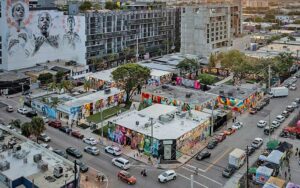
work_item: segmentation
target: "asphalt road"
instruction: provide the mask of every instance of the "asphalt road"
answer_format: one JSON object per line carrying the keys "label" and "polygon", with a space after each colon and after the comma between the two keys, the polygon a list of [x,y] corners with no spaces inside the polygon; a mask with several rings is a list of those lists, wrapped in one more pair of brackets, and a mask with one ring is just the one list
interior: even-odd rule
{"label": "asphalt road", "polygon": [[[176,187],[182,188],[186,187],[190,187],[191,183],[190,177],[192,173],[194,176],[194,187],[214,188],[223,187],[228,180],[221,175],[223,170],[228,165],[228,154],[235,148],[245,149],[246,145],[250,145],[253,139],[257,137],[262,137],[266,143],[269,137],[263,134],[263,129],[257,127],[256,124],[259,120],[264,120],[268,121],[268,114],[270,110],[271,121],[284,110],[286,106],[292,102],[296,97],[300,97],[300,81],[298,80],[297,85],[298,89],[295,91],[290,91],[288,97],[271,99],[270,104],[257,114],[253,115],[246,113],[237,117],[237,121],[240,121],[244,123],[244,127],[233,135],[229,136],[213,150],[210,150],[211,154],[211,158],[202,161],[198,161],[193,158],[186,164],[176,169],[178,176],[176,180],[163,184],[158,183],[157,177],[162,171],[145,165],[139,162],[129,159],[133,167],[128,171],[137,177],[137,183],[134,187],[152,188],[169,187],[171,188]],[[112,165],[111,162],[113,156],[105,154],[102,147],[100,156],[94,156],[84,153],[82,160],[91,167],[104,173],[108,178],[107,187],[111,188],[128,187],[132,187],[118,180],[116,175],[120,169]],[[73,145],[82,151],[86,145],[80,140],[69,136],[51,127],[47,127],[46,133],[52,138],[50,145],[56,149],[64,149]],[[23,122],[30,121],[30,119],[22,115],[15,112],[11,113],[7,113],[4,108],[0,108],[0,117],[7,123],[14,119],[19,119]],[[0,101],[7,104],[14,106],[15,108],[19,107],[19,101],[18,97],[8,99],[1,97]],[[140,174],[140,172],[145,166],[148,170],[148,176],[143,178]],[[194,172],[196,167],[199,168],[199,174],[195,176]],[[276,132],[278,133],[282,127],[286,125],[284,122]],[[228,121],[228,128],[233,124]],[[258,157],[257,154],[253,154],[252,158]],[[299,174],[300,177],[300,172],[294,172]],[[277,134],[273,134],[274,138]],[[238,171],[235,175],[239,173]]]}

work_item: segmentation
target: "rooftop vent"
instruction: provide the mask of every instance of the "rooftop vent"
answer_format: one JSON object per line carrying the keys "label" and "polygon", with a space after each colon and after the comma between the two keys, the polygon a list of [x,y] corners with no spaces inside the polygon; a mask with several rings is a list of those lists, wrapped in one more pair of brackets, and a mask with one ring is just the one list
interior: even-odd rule
{"label": "rooftop vent", "polygon": [[10,163],[7,161],[2,161],[4,162],[0,162],[0,171],[4,171],[10,169]]}
{"label": "rooftop vent", "polygon": [[58,166],[54,167],[54,169],[53,174],[55,178],[59,178],[63,176],[63,168],[61,166]]}
{"label": "rooftop vent", "polygon": [[38,168],[45,172],[46,171],[48,170],[48,163],[46,162],[41,160],[38,164]]}
{"label": "rooftop vent", "polygon": [[220,95],[224,95],[224,90],[220,90],[219,93]]}
{"label": "rooftop vent", "polygon": [[159,120],[163,122],[168,122],[174,119],[174,114],[164,114],[166,115],[161,115],[159,116]]}
{"label": "rooftop vent", "polygon": [[33,156],[33,160],[36,164],[37,163],[42,160],[42,155],[41,154],[37,154]]}
{"label": "rooftop vent", "polygon": [[233,92],[228,92],[228,96],[231,97],[233,96]]}

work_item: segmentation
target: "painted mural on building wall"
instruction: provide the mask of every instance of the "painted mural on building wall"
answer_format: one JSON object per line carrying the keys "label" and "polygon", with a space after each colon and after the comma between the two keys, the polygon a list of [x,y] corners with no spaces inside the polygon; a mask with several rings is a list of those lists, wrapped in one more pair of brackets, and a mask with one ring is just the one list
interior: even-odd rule
{"label": "painted mural on building wall", "polygon": [[81,64],[85,64],[85,50],[86,52],[85,43],[86,39],[85,32],[85,20],[84,16],[77,16],[63,15],[63,12],[60,12],[53,10],[29,11],[29,0],[7,0],[6,9],[6,19],[8,28],[6,36],[6,46],[8,53],[8,59],[9,57],[8,65],[9,69],[21,68],[33,66],[37,63],[43,63],[47,61],[53,61],[58,59],[73,60]]}

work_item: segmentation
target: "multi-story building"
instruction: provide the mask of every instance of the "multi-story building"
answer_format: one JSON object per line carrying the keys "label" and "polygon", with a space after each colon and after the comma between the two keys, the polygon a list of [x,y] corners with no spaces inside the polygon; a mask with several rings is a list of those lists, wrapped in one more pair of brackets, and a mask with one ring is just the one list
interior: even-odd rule
{"label": "multi-story building", "polygon": [[181,9],[181,45],[180,52],[186,54],[192,54],[202,56],[207,56],[212,53],[221,51],[227,49],[233,45],[233,38],[239,36],[242,32],[242,17],[241,4],[207,4],[190,7],[186,7]]}
{"label": "multi-story building", "polygon": [[[122,59],[125,55],[125,49],[130,49],[131,55],[136,54],[142,55],[149,51],[150,56],[155,53],[158,54],[165,53],[171,50],[177,40],[175,36],[179,37],[179,34],[175,35],[176,18],[176,14],[181,13],[175,8],[168,8],[163,4],[151,5],[151,9],[146,3],[136,3],[138,4],[128,5],[126,10],[119,11],[103,10],[98,12],[86,13],[87,39],[86,45],[87,47],[87,53],[86,57],[89,64],[94,58],[115,59]],[[108,65],[112,67],[116,65]],[[115,56],[111,56],[112,53]]]}
{"label": "multi-story building", "polygon": [[243,0],[243,6],[245,7],[260,8],[264,8],[269,7],[269,3],[268,0]]}

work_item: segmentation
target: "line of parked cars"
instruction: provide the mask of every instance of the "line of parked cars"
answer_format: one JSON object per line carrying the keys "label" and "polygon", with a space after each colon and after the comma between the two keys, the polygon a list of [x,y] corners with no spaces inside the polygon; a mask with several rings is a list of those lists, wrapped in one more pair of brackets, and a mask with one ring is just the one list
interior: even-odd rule
{"label": "line of parked cars", "polygon": [[269,104],[271,96],[270,98],[270,96],[266,96],[263,100],[262,98],[262,102],[261,100],[256,106],[249,109],[249,113],[251,114],[255,114],[259,111],[263,109],[263,108]]}

